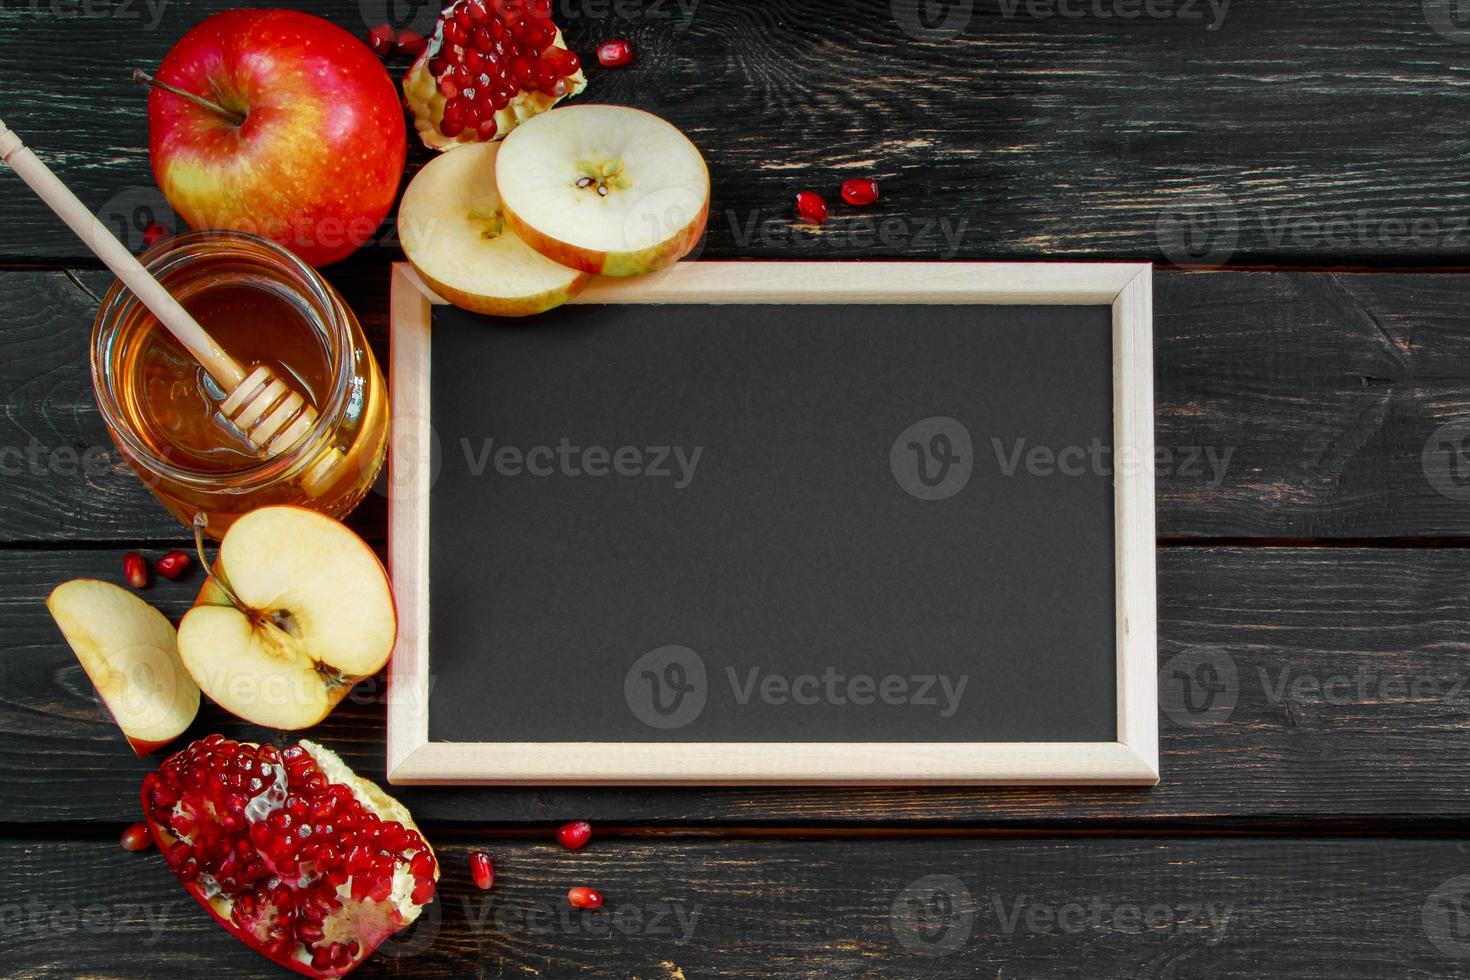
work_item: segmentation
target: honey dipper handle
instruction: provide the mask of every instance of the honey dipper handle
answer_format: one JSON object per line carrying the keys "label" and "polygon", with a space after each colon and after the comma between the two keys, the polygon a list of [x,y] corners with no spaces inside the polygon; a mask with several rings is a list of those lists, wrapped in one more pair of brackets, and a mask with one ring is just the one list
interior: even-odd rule
{"label": "honey dipper handle", "polygon": [[240,364],[220,348],[198,323],[28,147],[0,119],[0,156],[52,209],[183,345],[227,392],[234,391],[246,374]]}

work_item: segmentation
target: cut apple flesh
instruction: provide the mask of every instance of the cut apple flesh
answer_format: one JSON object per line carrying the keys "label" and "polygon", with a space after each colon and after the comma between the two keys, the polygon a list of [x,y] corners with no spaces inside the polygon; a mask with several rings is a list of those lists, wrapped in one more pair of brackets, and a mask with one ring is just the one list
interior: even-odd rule
{"label": "cut apple flesh", "polygon": [[496,165],[496,180],[508,225],[532,248],[556,262],[594,274],[617,276],[640,275],[672,264],[691,250],[701,237],[707,220],[710,188],[707,166],[697,148],[674,125],[641,110],[611,105],[581,105],[558,109],[525,121],[504,140]]}
{"label": "cut apple flesh", "polygon": [[161,613],[130,592],[106,582],[82,579],[68,582],[56,588],[47,599],[47,607],[122,732],[140,757],[175,739],[192,723],[199,707],[199,688],[181,664],[175,628]]}
{"label": "cut apple flesh", "polygon": [[456,147],[440,155],[421,170],[405,192],[399,213],[399,234],[405,254],[428,285],[447,300],[468,310],[502,316],[530,315],[555,307],[580,292],[591,279],[589,274],[553,262],[527,246],[506,225],[495,181],[495,162],[501,143],[477,143]]}
{"label": "cut apple flesh", "polygon": [[390,588],[380,561],[359,537],[338,522],[300,507],[269,507],[254,511],[234,523],[222,540],[215,568],[220,580],[202,590],[196,605],[184,618],[179,629],[179,649],[184,666],[205,694],[233,713],[256,724],[292,731],[318,723],[358,680],[375,673],[388,661],[396,635],[396,615]]}

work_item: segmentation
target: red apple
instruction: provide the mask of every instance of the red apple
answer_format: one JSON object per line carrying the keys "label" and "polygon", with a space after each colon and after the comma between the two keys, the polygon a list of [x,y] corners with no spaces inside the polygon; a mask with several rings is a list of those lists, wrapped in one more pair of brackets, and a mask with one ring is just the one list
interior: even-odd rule
{"label": "red apple", "polygon": [[391,207],[404,169],[407,132],[396,88],[377,56],[351,33],[321,18],[297,11],[242,9],[212,15],[188,32],[165,57],[149,97],[150,153],[156,180],[173,209],[194,229],[228,229],[255,233],[278,242],[317,267],[338,261],[369,241]]}

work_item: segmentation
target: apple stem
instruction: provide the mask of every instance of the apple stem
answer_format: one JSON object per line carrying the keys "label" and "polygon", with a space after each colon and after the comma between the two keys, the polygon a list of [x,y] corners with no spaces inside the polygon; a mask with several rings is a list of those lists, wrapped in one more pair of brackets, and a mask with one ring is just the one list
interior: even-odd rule
{"label": "apple stem", "polygon": [[235,126],[243,125],[247,117],[243,114],[229,109],[219,104],[161,81],[145,72],[134,69],[132,76],[134,81],[141,86],[149,86],[168,92],[209,110],[227,119]]}
{"label": "apple stem", "polygon": [[207,577],[214,579],[225,593],[231,604],[247,616],[252,616],[251,610],[242,603],[220,570],[216,569],[208,560],[205,550],[203,537],[205,529],[208,525],[208,516],[202,512],[197,512],[193,520],[193,528],[197,553],[202,567],[205,571]]}

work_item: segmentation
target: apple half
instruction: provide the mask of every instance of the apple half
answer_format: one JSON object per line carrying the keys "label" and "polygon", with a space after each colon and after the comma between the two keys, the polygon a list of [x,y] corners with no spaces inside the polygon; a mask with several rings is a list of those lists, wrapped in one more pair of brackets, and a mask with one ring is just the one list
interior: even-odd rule
{"label": "apple half", "polygon": [[506,224],[495,180],[495,163],[501,142],[463,144],[438,155],[417,174],[405,192],[399,211],[399,238],[408,259],[427,284],[451,304],[476,312],[500,316],[527,316],[556,307],[579,293],[591,279],[590,274],[555,263],[527,246]]}
{"label": "apple half", "polygon": [[668,266],[690,252],[699,241],[709,216],[710,182],[707,166],[698,149],[678,128],[653,114],[623,106],[587,104],[561,108],[526,120],[504,139],[496,164],[496,181],[508,226],[535,250],[558,263],[596,275],[636,276]]}
{"label": "apple half", "polygon": [[390,658],[397,632],[397,617],[389,581],[380,560],[361,538],[336,520],[298,506],[273,506],[252,511],[232,524],[221,542],[214,570],[178,630],[178,648],[184,667],[206,695],[232,713],[255,724],[283,730],[300,730],[320,722],[356,683],[378,672]]}
{"label": "apple half", "polygon": [[175,628],[163,614],[129,591],[101,580],[77,579],[58,586],[47,599],[47,607],[112,716],[139,758],[174,740],[188,728],[198,712],[200,690],[181,664]]}

